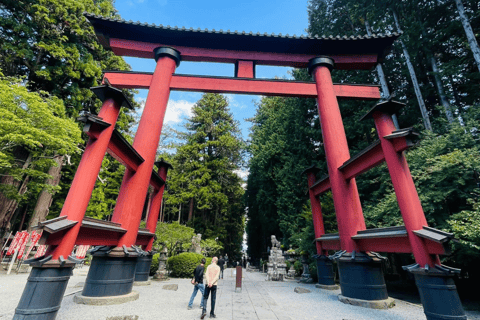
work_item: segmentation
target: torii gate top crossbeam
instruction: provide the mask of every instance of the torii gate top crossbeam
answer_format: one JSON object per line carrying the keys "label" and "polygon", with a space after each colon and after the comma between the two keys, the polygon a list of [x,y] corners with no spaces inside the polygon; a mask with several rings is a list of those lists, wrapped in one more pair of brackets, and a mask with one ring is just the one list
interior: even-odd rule
{"label": "torii gate top crossbeam", "polygon": [[112,49],[115,54],[122,56],[128,56],[146,58],[153,58],[153,49],[162,46],[171,46],[180,52],[183,61],[219,62],[232,63],[242,60],[253,61],[259,65],[271,65],[293,67],[307,67],[308,61],[315,57],[323,55],[331,57],[335,62],[335,69],[369,69],[382,60],[387,50],[400,34],[347,37],[324,37],[288,36],[253,33],[192,29],[144,24],[144,23],[112,19],[86,14],[87,18],[93,25],[98,38],[104,47]]}

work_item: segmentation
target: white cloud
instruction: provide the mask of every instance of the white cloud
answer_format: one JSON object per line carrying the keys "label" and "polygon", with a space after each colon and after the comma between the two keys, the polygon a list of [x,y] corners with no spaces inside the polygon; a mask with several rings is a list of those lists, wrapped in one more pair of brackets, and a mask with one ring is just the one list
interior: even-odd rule
{"label": "white cloud", "polygon": [[[192,113],[192,108],[194,105],[194,103],[183,100],[169,100],[165,116],[164,123],[166,124],[173,125],[182,122],[186,118],[191,117]],[[141,105],[137,110],[136,108],[135,117],[136,121],[139,122],[145,106],[146,98],[137,98],[136,101]]]}
{"label": "white cloud", "polygon": [[183,120],[192,116],[192,110],[194,103],[183,100],[173,101],[175,100],[170,100],[168,103],[166,112],[165,117],[164,123],[172,125],[173,124],[179,123]]}

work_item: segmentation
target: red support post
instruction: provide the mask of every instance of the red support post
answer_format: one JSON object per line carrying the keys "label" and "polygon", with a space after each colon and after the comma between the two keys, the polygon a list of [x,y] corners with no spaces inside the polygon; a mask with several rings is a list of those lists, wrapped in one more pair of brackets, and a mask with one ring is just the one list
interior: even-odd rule
{"label": "red support post", "polygon": [[397,130],[390,114],[376,110],[372,115],[376,126],[387,165],[397,198],[397,200],[408,235],[408,238],[416,261],[422,268],[427,264],[432,267],[436,264],[441,264],[438,256],[428,254],[427,243],[413,233],[414,230],[421,230],[424,226],[428,226],[408,165],[404,152],[396,152],[393,141],[385,139],[384,137],[391,134],[393,131]]}
{"label": "red support post", "polygon": [[[165,184],[164,184],[158,189],[154,190],[151,203],[146,225],[147,229],[152,233],[155,233],[161,208]],[[172,166],[166,162],[162,161],[158,162],[157,163],[159,167],[159,177],[166,181],[168,169]],[[146,251],[152,250],[154,239],[150,238],[148,245],[143,249]]]}
{"label": "red support post", "polygon": [[[315,238],[316,239],[325,234],[323,219],[321,208],[321,204],[319,200],[315,195],[313,190],[309,188],[314,185],[316,180],[315,173],[318,169],[314,167],[306,170],[308,182],[309,190],[309,195],[311,204]],[[322,243],[316,240],[316,247],[318,255],[327,255],[327,250],[322,249]]]}
{"label": "red support post", "polygon": [[84,217],[98,174],[117,120],[122,102],[119,98],[118,94],[113,94],[117,91],[122,91],[104,85],[103,87],[94,89],[103,91],[104,102],[98,116],[102,118],[102,121],[109,123],[110,125],[98,134],[97,138],[90,137],[86,146],[73,181],[62,209],[60,216],[67,216],[67,220],[77,221],[77,224],[67,231],[59,245],[55,247],[50,252],[53,256],[52,260],[58,260],[60,256],[67,257],[71,254],[81,226],[81,222]]}
{"label": "red support post", "polygon": [[157,63],[144,109],[133,144],[134,149],[146,160],[138,167],[136,172],[126,170],[113,215],[112,220],[114,222],[120,223],[127,231],[120,240],[118,244],[119,248],[124,245],[129,247],[135,244],[145,199],[148,189],[159,141],[166,109],[170,92],[170,83],[176,67],[180,61],[180,53],[174,49],[166,47],[162,47],[154,50]]}
{"label": "red support post", "polygon": [[316,82],[318,107],[329,175],[338,225],[341,244],[341,248],[347,252],[358,251],[357,245],[350,237],[356,235],[357,231],[366,229],[358,192],[355,179],[346,180],[341,172],[338,168],[350,158],[345,132],[342,119],[331,76],[330,69],[333,68],[333,60],[325,57],[320,57],[311,60],[309,64],[309,70],[313,75]]}

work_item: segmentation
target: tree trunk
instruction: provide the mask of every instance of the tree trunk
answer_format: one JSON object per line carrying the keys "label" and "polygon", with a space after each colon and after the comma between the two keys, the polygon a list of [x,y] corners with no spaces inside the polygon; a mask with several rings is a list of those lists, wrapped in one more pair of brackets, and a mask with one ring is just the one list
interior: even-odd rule
{"label": "tree trunk", "polygon": [[455,1],[460,18],[461,21],[466,34],[467,38],[469,44],[475,60],[480,73],[480,48],[476,39],[473,31],[467,16],[466,15],[465,10],[463,4],[461,0],[455,0]]}
{"label": "tree trunk", "polygon": [[189,208],[188,221],[191,221],[193,216],[194,200],[193,196],[190,200]]}
{"label": "tree trunk", "polygon": [[[391,95],[388,86],[386,79],[381,63],[376,64],[376,70],[378,75],[382,90],[382,98],[385,99],[389,99]],[[367,20],[365,18],[365,25],[368,36],[372,36],[372,34],[370,26]],[[396,128],[398,129],[400,128],[396,114],[392,114],[392,119]]]}
{"label": "tree trunk", "polygon": [[[4,193],[0,192],[0,246],[3,245],[3,238],[5,234],[10,227],[10,221],[19,203],[14,199],[9,199]],[[28,181],[28,176],[22,181],[17,180],[13,177],[9,175],[0,177],[0,184],[6,185],[10,185],[14,189],[18,188],[17,191],[18,195],[22,195],[26,190],[26,184]],[[32,156],[28,151],[21,147],[18,147],[14,152],[14,156],[16,160],[16,164],[18,167],[22,166],[22,169],[27,169],[30,165],[32,161]]]}
{"label": "tree trunk", "polygon": [[[405,58],[406,62],[411,78],[414,89],[417,99],[422,116],[425,129],[431,131],[432,131],[432,128],[428,114],[418,82],[413,65],[411,62],[410,56],[406,47],[403,41],[399,40],[401,44]],[[395,10],[392,7],[392,11],[396,26],[398,32],[402,32],[399,24],[397,15]]]}
{"label": "tree trunk", "polygon": [[[446,96],[444,89],[443,84],[440,77],[440,73],[437,62],[432,51],[428,48],[425,49],[427,58],[428,59],[432,69],[436,87],[439,95],[440,101],[445,110],[446,116],[449,123],[451,123],[455,120],[452,113],[450,104]],[[416,19],[421,28],[422,35],[425,40],[428,40],[428,36],[423,23],[423,19],[419,15],[420,9],[417,4]]]}
{"label": "tree trunk", "polygon": [[[28,226],[28,231],[30,232],[34,226],[38,225],[39,222],[45,221],[46,218],[49,212],[49,208],[51,205],[53,196],[50,192],[43,188],[38,197],[34,210]],[[56,155],[53,160],[56,162],[57,166],[50,167],[48,173],[52,178],[47,179],[45,183],[52,186],[58,186],[61,176],[61,172],[64,156],[62,155]]]}
{"label": "tree trunk", "polygon": [[179,206],[178,219],[178,223],[180,223],[181,215],[181,209],[182,205],[181,202]]}

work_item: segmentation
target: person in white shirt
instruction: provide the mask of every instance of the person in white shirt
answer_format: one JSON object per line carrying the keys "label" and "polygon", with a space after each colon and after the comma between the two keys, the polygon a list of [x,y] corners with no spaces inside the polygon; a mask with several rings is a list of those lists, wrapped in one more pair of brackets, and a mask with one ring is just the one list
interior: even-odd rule
{"label": "person in white shirt", "polygon": [[201,319],[204,319],[206,315],[206,311],[207,303],[210,292],[212,293],[211,298],[211,305],[210,318],[217,318],[214,312],[216,297],[217,287],[218,281],[220,274],[220,268],[217,264],[218,258],[213,256],[212,263],[207,268],[205,275],[206,284],[203,299],[204,299],[203,304],[203,308],[202,312]]}

